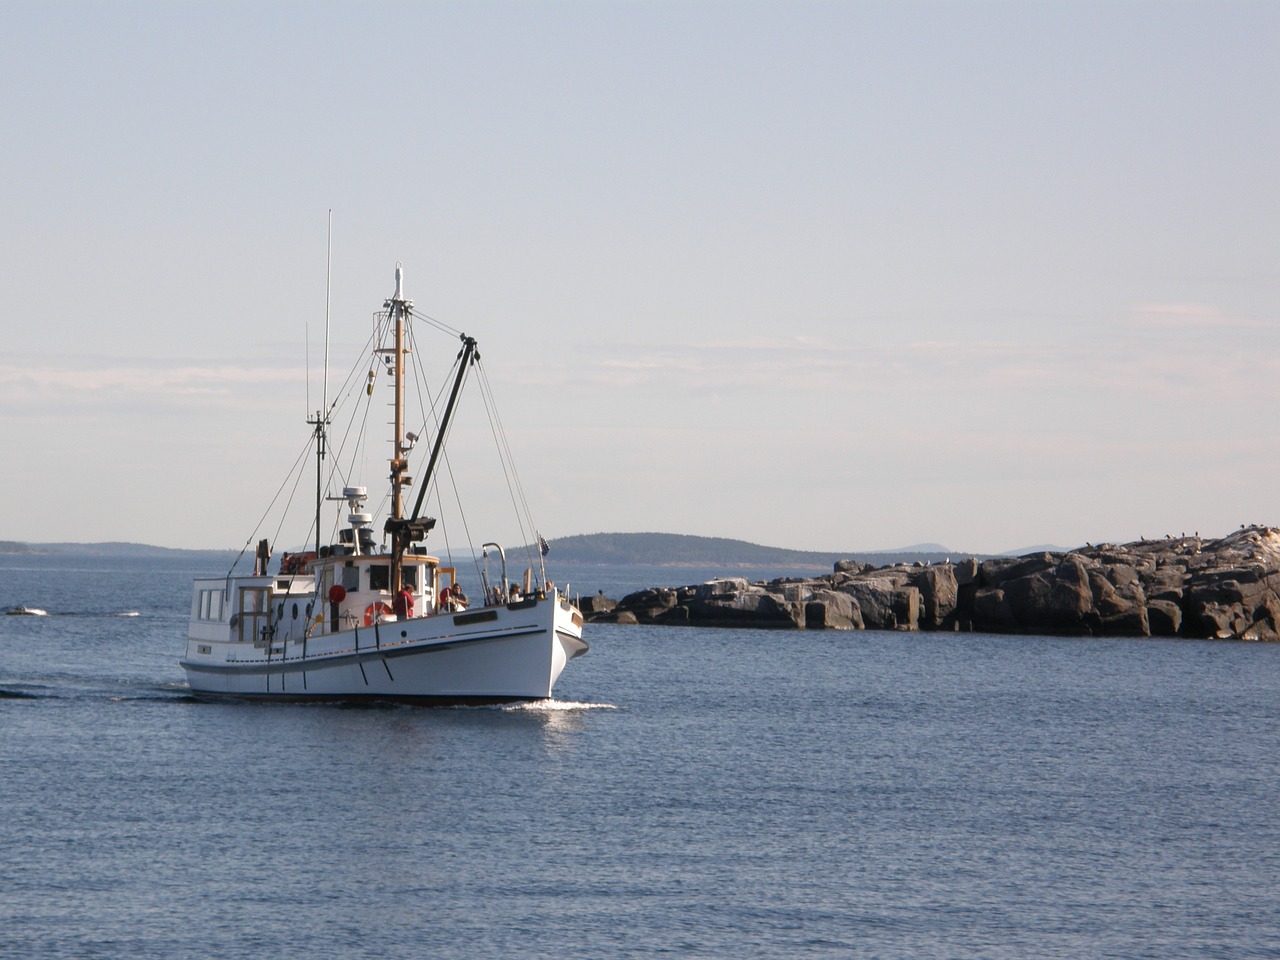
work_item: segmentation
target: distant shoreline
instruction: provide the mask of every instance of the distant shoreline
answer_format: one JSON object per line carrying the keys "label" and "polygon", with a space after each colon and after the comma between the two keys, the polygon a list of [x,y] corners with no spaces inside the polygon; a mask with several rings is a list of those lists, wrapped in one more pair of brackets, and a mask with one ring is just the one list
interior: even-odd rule
{"label": "distant shoreline", "polygon": [[234,556],[240,551],[232,549],[211,549],[171,548],[124,542],[74,543],[27,543],[12,541],[0,541],[0,556],[31,557],[84,556],[106,558],[156,558],[207,557],[211,555]]}
{"label": "distant shoreline", "polygon": [[[742,571],[780,569],[803,571],[829,571],[841,560],[857,560],[881,566],[899,563],[938,563],[955,556],[992,556],[948,549],[939,544],[919,544],[894,550],[808,551],[766,546],[741,540],[662,533],[602,533],[550,539],[547,564],[586,567],[650,566],[677,569],[712,567]],[[215,555],[231,557],[243,552],[232,548],[173,548],[118,541],[87,543],[35,543],[0,539],[0,556],[188,557]],[[525,544],[507,547],[508,556],[537,553],[537,548]],[[283,550],[277,545],[275,552],[278,556]]]}

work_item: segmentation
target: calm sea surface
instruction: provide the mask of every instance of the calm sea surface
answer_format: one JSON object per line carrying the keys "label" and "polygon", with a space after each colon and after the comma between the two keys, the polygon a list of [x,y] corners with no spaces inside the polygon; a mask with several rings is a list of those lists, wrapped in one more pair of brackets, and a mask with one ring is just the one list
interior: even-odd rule
{"label": "calm sea surface", "polygon": [[[179,665],[192,574],[223,571],[156,561],[72,561],[0,557],[0,607],[26,602],[57,614],[46,618],[0,617],[0,957],[186,958],[1059,957],[1280,957],[1280,646],[1233,643],[1064,639],[952,634],[762,632],[594,626],[590,654],[568,665],[550,705],[477,709],[206,704],[189,699]],[[633,571],[635,582],[582,583],[591,592],[699,579],[675,572]]]}

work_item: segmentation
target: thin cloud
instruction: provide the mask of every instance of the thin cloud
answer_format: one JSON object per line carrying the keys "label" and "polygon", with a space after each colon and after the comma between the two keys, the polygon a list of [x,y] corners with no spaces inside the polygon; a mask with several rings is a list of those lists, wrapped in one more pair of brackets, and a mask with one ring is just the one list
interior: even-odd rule
{"label": "thin cloud", "polygon": [[1273,321],[1228,314],[1216,306],[1198,303],[1156,303],[1135,305],[1131,313],[1131,321],[1135,327],[1151,329],[1202,330],[1245,329],[1256,329],[1275,325]]}
{"label": "thin cloud", "polygon": [[[974,408],[998,409],[1002,402],[1062,404],[1087,395],[1112,398],[1149,411],[1166,401],[1184,402],[1202,394],[1205,381],[1216,383],[1219,397],[1240,397],[1246,388],[1261,398],[1276,392],[1258,381],[1280,382],[1275,375],[1280,359],[1241,348],[1236,337],[1135,337],[1133,328],[1116,325],[1111,330],[1049,339],[983,338],[859,342],[852,338],[744,336],[740,338],[657,342],[601,341],[578,353],[572,371],[556,364],[517,371],[517,376],[542,378],[553,390],[622,390],[643,399],[693,397],[741,401],[747,396],[772,399],[792,410],[800,403],[827,410],[829,404],[909,397],[917,405],[929,399],[965,397]],[[1222,330],[1240,322],[1207,308],[1153,308],[1149,316],[1181,317],[1189,329]]]}
{"label": "thin cloud", "polygon": [[305,377],[303,370],[284,368],[248,368],[236,365],[218,365],[214,366],[157,364],[153,366],[129,365],[78,368],[0,365],[0,396],[6,403],[16,403],[54,395],[66,400],[97,400],[107,397],[203,397],[242,394],[249,388],[297,382]]}

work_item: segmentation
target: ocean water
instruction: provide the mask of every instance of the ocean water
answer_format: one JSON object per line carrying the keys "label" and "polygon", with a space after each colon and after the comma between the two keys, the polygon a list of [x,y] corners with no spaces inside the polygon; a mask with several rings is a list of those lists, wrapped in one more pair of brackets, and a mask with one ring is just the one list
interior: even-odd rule
{"label": "ocean water", "polygon": [[0,617],[0,957],[339,958],[1280,957],[1280,646],[1185,641],[1060,639],[968,634],[820,633],[594,626],[590,654],[569,664],[551,704],[475,709],[207,704],[188,698],[179,666],[192,574],[209,572],[150,560],[73,562],[0,557],[0,605],[41,605],[50,618]]}

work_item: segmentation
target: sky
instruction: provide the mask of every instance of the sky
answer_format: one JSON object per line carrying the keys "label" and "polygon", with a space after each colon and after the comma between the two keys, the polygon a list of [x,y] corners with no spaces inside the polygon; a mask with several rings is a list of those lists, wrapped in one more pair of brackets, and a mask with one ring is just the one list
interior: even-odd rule
{"label": "sky", "polygon": [[[418,310],[478,338],[535,524],[544,536],[656,530],[823,551],[885,549],[928,541],[974,553],[1194,533],[1218,537],[1245,523],[1280,523],[1280,167],[1280,4],[1265,2],[627,2],[11,2],[0,5],[0,258],[0,475],[5,493],[0,538],[32,542],[125,540],[174,547],[239,548],[298,456],[317,397],[328,284],[332,355],[344,369],[392,287],[398,261]],[[516,540],[496,506],[477,507],[476,536]]]}

